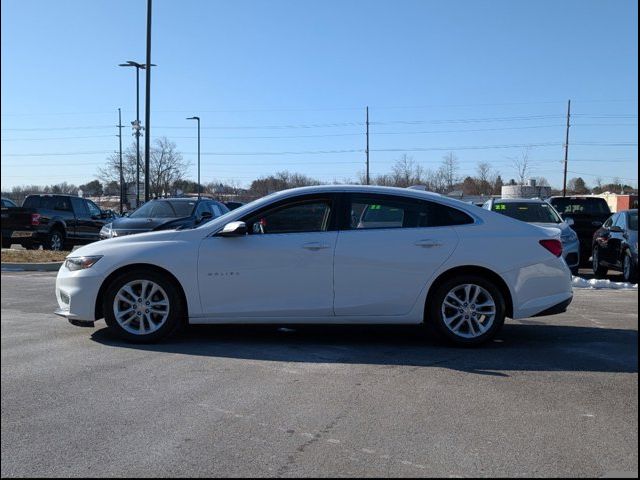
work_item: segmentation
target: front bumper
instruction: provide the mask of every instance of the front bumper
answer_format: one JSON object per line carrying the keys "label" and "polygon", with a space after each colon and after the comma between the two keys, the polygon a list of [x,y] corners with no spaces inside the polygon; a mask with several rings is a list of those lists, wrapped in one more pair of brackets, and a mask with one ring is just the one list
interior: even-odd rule
{"label": "front bumper", "polygon": [[59,270],[56,280],[55,293],[59,308],[55,313],[74,321],[91,322],[95,321],[96,301],[100,287],[105,277],[98,267],[94,270],[95,266],[91,268],[83,270],[73,271],[68,270],[63,264]]}

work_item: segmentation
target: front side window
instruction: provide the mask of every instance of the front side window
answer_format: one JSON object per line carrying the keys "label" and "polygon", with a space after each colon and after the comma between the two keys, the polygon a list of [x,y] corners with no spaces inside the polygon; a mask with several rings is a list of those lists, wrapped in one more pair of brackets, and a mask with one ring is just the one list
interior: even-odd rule
{"label": "front side window", "polygon": [[603,225],[603,227],[607,228],[611,227],[614,223],[615,219],[616,220],[618,216],[617,214],[608,218]]}
{"label": "front side window", "polygon": [[638,213],[636,210],[635,212],[631,212],[630,211],[628,220],[629,224],[629,230],[636,231],[638,231]]}
{"label": "front side window", "polygon": [[350,201],[350,228],[355,230],[362,229],[393,228],[415,228],[460,225],[473,223],[473,219],[464,212],[448,206],[426,201],[378,195],[360,196],[355,194]]}
{"label": "front side window", "polygon": [[625,228],[626,230],[626,219],[625,214],[619,214],[617,219],[615,221],[614,225],[619,227],[624,230]]}
{"label": "front side window", "polygon": [[92,202],[87,200],[86,204],[88,209],[91,216],[100,216],[101,212],[99,208]]}
{"label": "front side window", "polygon": [[245,220],[250,234],[277,234],[290,233],[317,232],[326,231],[328,228],[331,209],[331,204],[329,200],[311,200],[313,201],[302,202],[286,205],[249,217]]}
{"label": "front side window", "polygon": [[89,215],[89,213],[85,202],[79,197],[71,197],[71,201],[75,215],[81,217],[85,217]]}

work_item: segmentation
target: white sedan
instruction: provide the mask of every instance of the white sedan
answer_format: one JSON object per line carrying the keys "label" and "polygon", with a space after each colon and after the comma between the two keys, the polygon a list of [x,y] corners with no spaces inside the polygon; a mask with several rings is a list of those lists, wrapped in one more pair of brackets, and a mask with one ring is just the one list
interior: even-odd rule
{"label": "white sedan", "polygon": [[520,318],[564,312],[572,299],[571,274],[562,256],[562,246],[556,229],[545,229],[439,195],[418,190],[361,186],[318,186],[281,191],[243,206],[201,226],[189,230],[159,231],[95,242],[72,252],[59,271],[56,282],[57,312],[76,325],[89,326],[102,317],[114,333],[132,342],[153,342],[170,336],[186,324],[295,323],[368,324],[425,324],[446,341],[472,346],[490,340],[503,325],[505,317]]}

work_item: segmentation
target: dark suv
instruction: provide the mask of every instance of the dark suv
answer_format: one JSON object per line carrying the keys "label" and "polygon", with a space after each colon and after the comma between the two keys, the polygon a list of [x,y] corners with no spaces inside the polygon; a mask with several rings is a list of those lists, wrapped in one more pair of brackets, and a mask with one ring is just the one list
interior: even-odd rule
{"label": "dark suv", "polygon": [[75,245],[90,243],[99,239],[99,232],[109,218],[109,214],[100,209],[95,203],[90,200],[76,196],[51,194],[37,194],[27,196],[23,203],[22,207],[6,209],[2,217],[2,244],[17,243],[28,249],[38,248],[41,244],[44,249],[57,250],[68,249]]}
{"label": "dark suv", "polygon": [[593,235],[612,214],[605,199],[593,196],[569,196],[565,197],[557,196],[552,197],[547,200],[570,225],[577,233],[580,243],[580,253],[581,265],[586,266],[590,265],[591,250]]}

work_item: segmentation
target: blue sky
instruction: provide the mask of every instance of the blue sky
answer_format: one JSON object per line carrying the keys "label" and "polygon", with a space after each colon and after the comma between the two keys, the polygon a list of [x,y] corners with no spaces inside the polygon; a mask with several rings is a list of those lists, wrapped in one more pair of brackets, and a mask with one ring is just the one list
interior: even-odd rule
{"label": "blue sky", "polygon": [[[153,8],[152,87],[151,139],[166,135],[192,163],[190,175],[195,178],[196,129],[185,117],[199,115],[202,119],[202,181],[234,181],[245,185],[253,178],[282,170],[297,171],[325,181],[355,179],[364,169],[364,108],[370,106],[371,174],[387,173],[395,160],[405,152],[426,168],[436,169],[446,152],[453,151],[460,161],[460,175],[473,174],[478,161],[488,161],[507,179],[517,176],[511,159],[529,145],[533,176],[546,176],[553,185],[561,186],[566,101],[572,99],[569,177],[581,174],[589,185],[599,175],[605,182],[617,176],[637,186],[638,11],[635,0],[433,1],[424,0],[256,1],[155,0]],[[135,70],[116,67],[125,60],[145,61],[146,2],[142,0],[3,0],[1,6],[2,42],[1,49],[2,189],[18,184],[83,183],[92,179],[108,154],[117,150],[117,107],[123,108],[123,125],[135,118]],[[125,143],[133,139],[125,128]]]}

